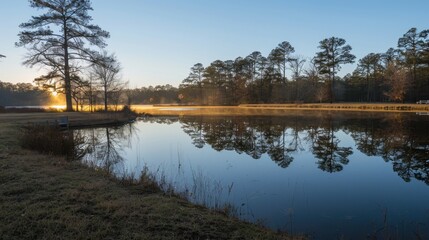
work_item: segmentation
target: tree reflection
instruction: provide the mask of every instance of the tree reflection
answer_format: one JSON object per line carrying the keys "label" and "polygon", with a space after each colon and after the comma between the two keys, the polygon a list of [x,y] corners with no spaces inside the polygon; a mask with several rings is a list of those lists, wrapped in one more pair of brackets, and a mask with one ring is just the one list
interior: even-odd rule
{"label": "tree reflection", "polygon": [[108,127],[87,129],[75,130],[75,134],[79,134],[85,138],[85,143],[79,146],[80,149],[85,149],[86,154],[82,160],[91,165],[102,169],[109,173],[113,173],[124,160],[121,154],[121,152],[125,146],[130,144],[130,139],[135,130],[132,124],[131,124],[119,127]]}
{"label": "tree reflection", "polygon": [[[294,159],[292,155],[295,151],[303,150],[303,148],[299,134],[301,125],[297,124],[291,124],[295,126],[287,126],[288,122],[283,122],[282,119],[273,119],[264,117],[252,118],[243,118],[239,117],[231,118],[209,117],[185,117],[180,119],[184,132],[188,134],[192,139],[193,144],[200,149],[206,144],[210,145],[216,151],[233,150],[240,154],[244,153],[255,159],[260,159],[263,154],[266,154],[281,167],[287,168]],[[298,119],[295,123],[299,123]]]}
{"label": "tree reflection", "polygon": [[318,167],[322,170],[330,173],[337,172],[343,170],[343,165],[350,163],[348,158],[353,152],[351,147],[339,147],[340,140],[335,136],[335,132],[332,120],[329,115],[328,118],[324,119],[322,127],[309,131],[308,139],[310,139],[312,143],[311,146],[311,150],[315,157],[320,160],[317,161]]}
{"label": "tree reflection", "polygon": [[418,121],[409,120],[407,121],[403,116],[399,115],[392,119],[387,126],[387,130],[388,136],[385,141],[384,150],[385,154],[383,158],[387,161],[391,161],[393,165],[393,169],[404,181],[409,182],[413,178],[423,181],[429,185],[429,138],[428,140],[429,129],[426,124]]}
{"label": "tree reflection", "polygon": [[373,121],[370,119],[366,119],[362,121],[362,125],[361,130],[357,131],[351,131],[351,135],[355,141],[357,149],[368,156],[373,156],[382,155],[383,150],[382,147],[383,143],[382,141],[383,139],[379,137],[380,134],[384,134],[380,131],[383,128],[379,121]]}
{"label": "tree reflection", "polygon": [[353,153],[353,146],[344,146],[341,138],[337,136],[340,131],[352,137],[357,150],[369,156],[379,156],[388,162],[392,162],[393,170],[406,181],[417,179],[429,183],[429,125],[428,121],[411,120],[403,114],[351,114],[346,116],[327,114],[316,114],[310,118],[304,115],[295,115],[280,117],[186,117],[178,118],[182,125],[183,130],[191,137],[193,144],[200,149],[207,145],[218,151],[233,150],[240,154],[246,154],[255,159],[260,159],[265,153],[282,168],[287,168],[295,159],[294,154],[300,151],[311,152],[316,159],[316,163],[321,170],[331,173],[342,171],[349,162],[349,158]]}
{"label": "tree reflection", "polygon": [[203,128],[202,121],[197,121],[197,123],[193,125],[191,124],[187,125],[187,123],[183,123],[182,127],[185,133],[186,133],[191,136],[191,137],[193,141],[193,145],[197,147],[198,148],[203,148],[205,144],[204,138],[203,135]]}
{"label": "tree reflection", "polygon": [[319,159],[317,163],[322,170],[330,173],[334,172],[338,172],[343,170],[343,165],[350,163],[348,158],[353,152],[351,147],[339,147],[340,140],[335,136],[332,128],[326,128],[328,129],[323,129],[317,137],[313,146],[312,151],[315,157]]}
{"label": "tree reflection", "polygon": [[356,143],[357,148],[363,153],[369,156],[380,156],[387,162],[392,162],[393,169],[404,181],[409,182],[413,178],[424,182],[429,185],[429,123],[428,119],[416,119],[416,116],[401,114],[391,114],[387,117],[360,121],[355,121],[352,125],[348,125],[349,130]]}
{"label": "tree reflection", "polygon": [[[172,124],[180,121],[183,131],[191,137],[193,145],[198,148],[208,146],[218,151],[226,150],[248,155],[254,159],[259,159],[265,154],[279,166],[283,168],[289,167],[295,160],[298,152],[311,152],[319,169],[331,173],[342,171],[349,162],[349,158],[354,153],[351,145],[355,145],[355,149],[369,156],[377,156],[392,164],[393,170],[406,182],[416,179],[429,185],[429,119],[417,119],[411,115],[397,114],[352,114],[345,115],[337,114],[313,114],[310,118],[307,114],[276,117],[208,117],[204,116],[194,117],[152,117],[142,120],[147,122],[163,124]],[[76,130],[75,134],[79,134],[85,138],[85,144],[79,144],[81,153],[86,153],[84,160],[112,172],[123,160],[121,153],[123,147],[129,144],[130,137],[135,130],[132,124],[123,127]],[[354,144],[343,140],[343,134],[347,134],[354,140]]]}

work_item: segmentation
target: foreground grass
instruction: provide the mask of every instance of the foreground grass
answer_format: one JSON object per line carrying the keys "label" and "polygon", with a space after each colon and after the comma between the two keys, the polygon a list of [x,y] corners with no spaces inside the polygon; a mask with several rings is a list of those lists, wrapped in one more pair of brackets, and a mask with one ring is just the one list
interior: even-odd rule
{"label": "foreground grass", "polygon": [[[173,196],[168,196],[159,191],[139,185],[125,184],[112,178],[103,172],[95,171],[76,162],[67,162],[61,157],[49,156],[22,149],[19,145],[19,126],[30,119],[40,120],[44,117],[38,113],[33,115],[12,117],[0,114],[0,238],[5,239],[292,239],[283,234],[278,234],[258,226],[232,219],[220,213],[211,211],[203,207],[195,206],[184,200]],[[89,116],[78,115],[82,121],[88,121]],[[76,120],[77,116],[69,116]]]}

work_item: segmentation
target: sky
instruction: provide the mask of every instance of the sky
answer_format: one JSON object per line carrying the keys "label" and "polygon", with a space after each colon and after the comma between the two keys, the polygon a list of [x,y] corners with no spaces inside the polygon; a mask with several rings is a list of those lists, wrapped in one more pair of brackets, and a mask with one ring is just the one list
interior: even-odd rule
{"label": "sky", "polygon": [[[356,61],[371,52],[385,52],[388,48],[397,46],[397,40],[413,26],[420,30],[429,29],[429,0],[264,0],[91,0],[94,11],[89,13],[93,18],[93,23],[110,32],[111,37],[107,40],[109,52],[115,53],[122,65],[122,79],[129,81],[130,87],[138,87],[170,84],[177,87],[188,75],[190,68],[197,63],[201,63],[205,66],[216,60],[233,60],[239,56],[245,57],[254,51],[259,51],[265,56],[281,42],[288,41],[295,49],[295,55],[310,59],[315,56],[320,41],[331,36],[343,38],[351,45]],[[0,81],[16,83],[21,82],[31,82],[37,77],[45,73],[45,69],[37,67],[31,68],[21,65],[26,53],[26,48],[17,48],[14,44],[18,41],[19,25],[34,16],[41,15],[43,11],[31,8],[27,0],[0,0],[0,54],[7,56],[0,60]],[[353,71],[357,63],[343,66],[339,75],[341,76]]]}

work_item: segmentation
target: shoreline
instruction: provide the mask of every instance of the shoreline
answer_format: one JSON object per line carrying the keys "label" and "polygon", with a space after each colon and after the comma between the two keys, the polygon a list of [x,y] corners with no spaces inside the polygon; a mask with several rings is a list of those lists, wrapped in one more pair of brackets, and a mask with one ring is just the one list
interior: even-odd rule
{"label": "shoreline", "polygon": [[130,107],[139,114],[155,115],[158,116],[177,116],[188,115],[192,116],[201,115],[213,115],[236,116],[246,115],[253,116],[251,115],[258,116],[262,115],[267,116],[280,116],[289,114],[294,111],[317,112],[369,112],[392,113],[422,113],[422,115],[429,114],[429,104],[360,104],[356,103],[352,104],[343,104],[335,103],[333,104],[245,104],[237,106],[200,106],[178,105],[134,105]]}
{"label": "shoreline", "polygon": [[[145,105],[133,104],[129,107],[138,113],[155,113],[158,115],[164,115],[162,113],[191,114],[189,115],[204,114],[257,114],[261,111],[267,112],[267,114],[277,114],[291,110],[320,111],[340,111],[375,112],[398,112],[429,113],[429,104],[401,103],[287,103],[283,104],[242,104],[235,106],[226,106],[220,105],[216,106],[200,105],[163,104]],[[41,113],[67,113],[62,111],[66,108],[62,105],[56,105],[54,106],[15,106],[11,108],[6,108],[0,111],[0,114],[21,114],[38,112]],[[83,113],[89,113],[88,106],[84,106],[84,111],[71,112],[74,114]],[[119,105],[115,107],[111,106],[112,109],[121,109],[125,105]],[[97,111],[92,114],[107,114],[102,111]],[[99,105],[93,107],[98,109]]]}

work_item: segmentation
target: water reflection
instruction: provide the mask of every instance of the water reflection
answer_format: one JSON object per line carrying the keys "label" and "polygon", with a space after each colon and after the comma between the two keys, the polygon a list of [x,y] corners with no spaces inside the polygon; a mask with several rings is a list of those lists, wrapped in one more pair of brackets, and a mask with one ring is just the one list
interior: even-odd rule
{"label": "water reflection", "polygon": [[[212,206],[232,202],[243,219],[256,221],[262,218],[267,221],[267,225],[275,229],[286,226],[292,230],[317,233],[316,239],[333,239],[342,236],[355,236],[346,239],[362,239],[366,236],[377,236],[379,227],[400,232],[405,236],[421,226],[429,224],[427,201],[429,197],[428,186],[423,183],[429,184],[429,117],[411,114],[339,113],[310,113],[292,113],[288,116],[276,117],[149,117],[135,123],[121,127],[76,130],[75,134],[85,138],[85,144],[80,144],[81,152],[87,153],[83,158],[86,163],[105,170],[117,176],[134,171],[133,176],[138,177],[144,166],[155,172],[158,179],[173,184],[174,189],[185,193],[191,201]],[[382,215],[378,209],[388,209],[388,216]]]}
{"label": "water reflection", "polygon": [[193,144],[198,148],[202,148],[206,143],[214,149],[218,151],[227,150],[233,150],[240,154],[244,153],[255,159],[260,159],[263,154],[267,153],[273,161],[283,168],[287,168],[294,159],[290,154],[299,150],[303,150],[301,142],[303,141],[299,135],[300,129],[294,128],[290,131],[285,127],[283,123],[270,118],[219,118],[209,117],[187,118],[185,117],[180,119],[184,132],[188,134],[192,139]]}
{"label": "water reflection", "polygon": [[[413,178],[424,182],[429,185],[429,122],[410,119],[403,114],[391,115],[376,115],[356,116],[352,118],[335,118],[329,115],[316,115],[310,118],[301,115],[277,117],[181,117],[145,118],[144,122],[167,124],[180,123],[183,131],[191,137],[193,145],[197,148],[203,148],[206,144],[217,151],[234,151],[240,154],[244,153],[255,159],[260,159],[263,154],[267,154],[279,167],[286,168],[295,160],[294,156],[301,151],[311,152],[315,158],[318,168],[329,173],[340,172],[349,162],[349,158],[353,153],[353,144],[342,145],[341,140],[337,135],[342,131],[352,137],[356,149],[368,156],[380,156],[387,162],[391,162],[394,170],[405,181],[409,182]],[[84,160],[109,172],[124,160],[120,153],[124,146],[130,146],[130,139],[137,129],[130,124],[122,127],[109,127],[79,130],[75,130],[76,134],[85,138],[84,144],[79,145],[79,151],[85,153]]]}
{"label": "water reflection", "polygon": [[429,125],[427,119],[423,117],[427,121],[421,121],[422,118],[412,118],[399,114],[394,115],[387,119],[379,119],[378,121],[370,120],[361,120],[354,123],[346,125],[352,136],[358,149],[368,156],[381,156],[387,162],[391,162],[394,170],[404,181],[409,182],[413,178],[424,182],[429,185]]}
{"label": "water reflection", "polygon": [[314,115],[311,119],[305,116],[267,117],[189,117],[162,119],[151,119],[146,121],[162,123],[169,123],[180,121],[183,131],[191,137],[193,145],[198,148],[202,148],[207,144],[217,151],[233,150],[240,154],[244,153],[258,160],[265,153],[282,168],[288,167],[294,159],[293,155],[300,151],[310,151],[317,160],[316,164],[322,170],[330,173],[342,171],[349,162],[349,158],[353,153],[353,144],[342,145],[341,140],[337,135],[341,131],[351,136],[357,149],[368,156],[381,156],[384,160],[393,164],[393,170],[406,181],[414,178],[429,184],[428,170],[429,166],[429,125],[427,121],[421,121],[410,119],[403,114],[393,115],[381,115],[377,114],[361,116],[357,115],[353,118],[335,118],[329,115]]}
{"label": "water reflection", "polygon": [[136,130],[132,124],[128,124],[128,125],[117,127],[88,128],[88,129],[73,130],[75,135],[82,136],[85,142],[77,147],[86,154],[80,158],[83,161],[87,164],[102,169],[108,173],[117,173],[119,169],[123,169],[122,165],[124,161],[123,154],[123,148],[131,144],[130,140]]}
{"label": "water reflection", "polygon": [[324,171],[332,173],[333,172],[338,172],[343,170],[343,165],[350,163],[348,158],[353,152],[351,147],[339,147],[340,140],[335,136],[334,130],[331,124],[328,127],[319,129],[316,132],[315,137],[312,133],[312,141],[311,150],[314,155],[318,160],[317,163],[319,168]]}

